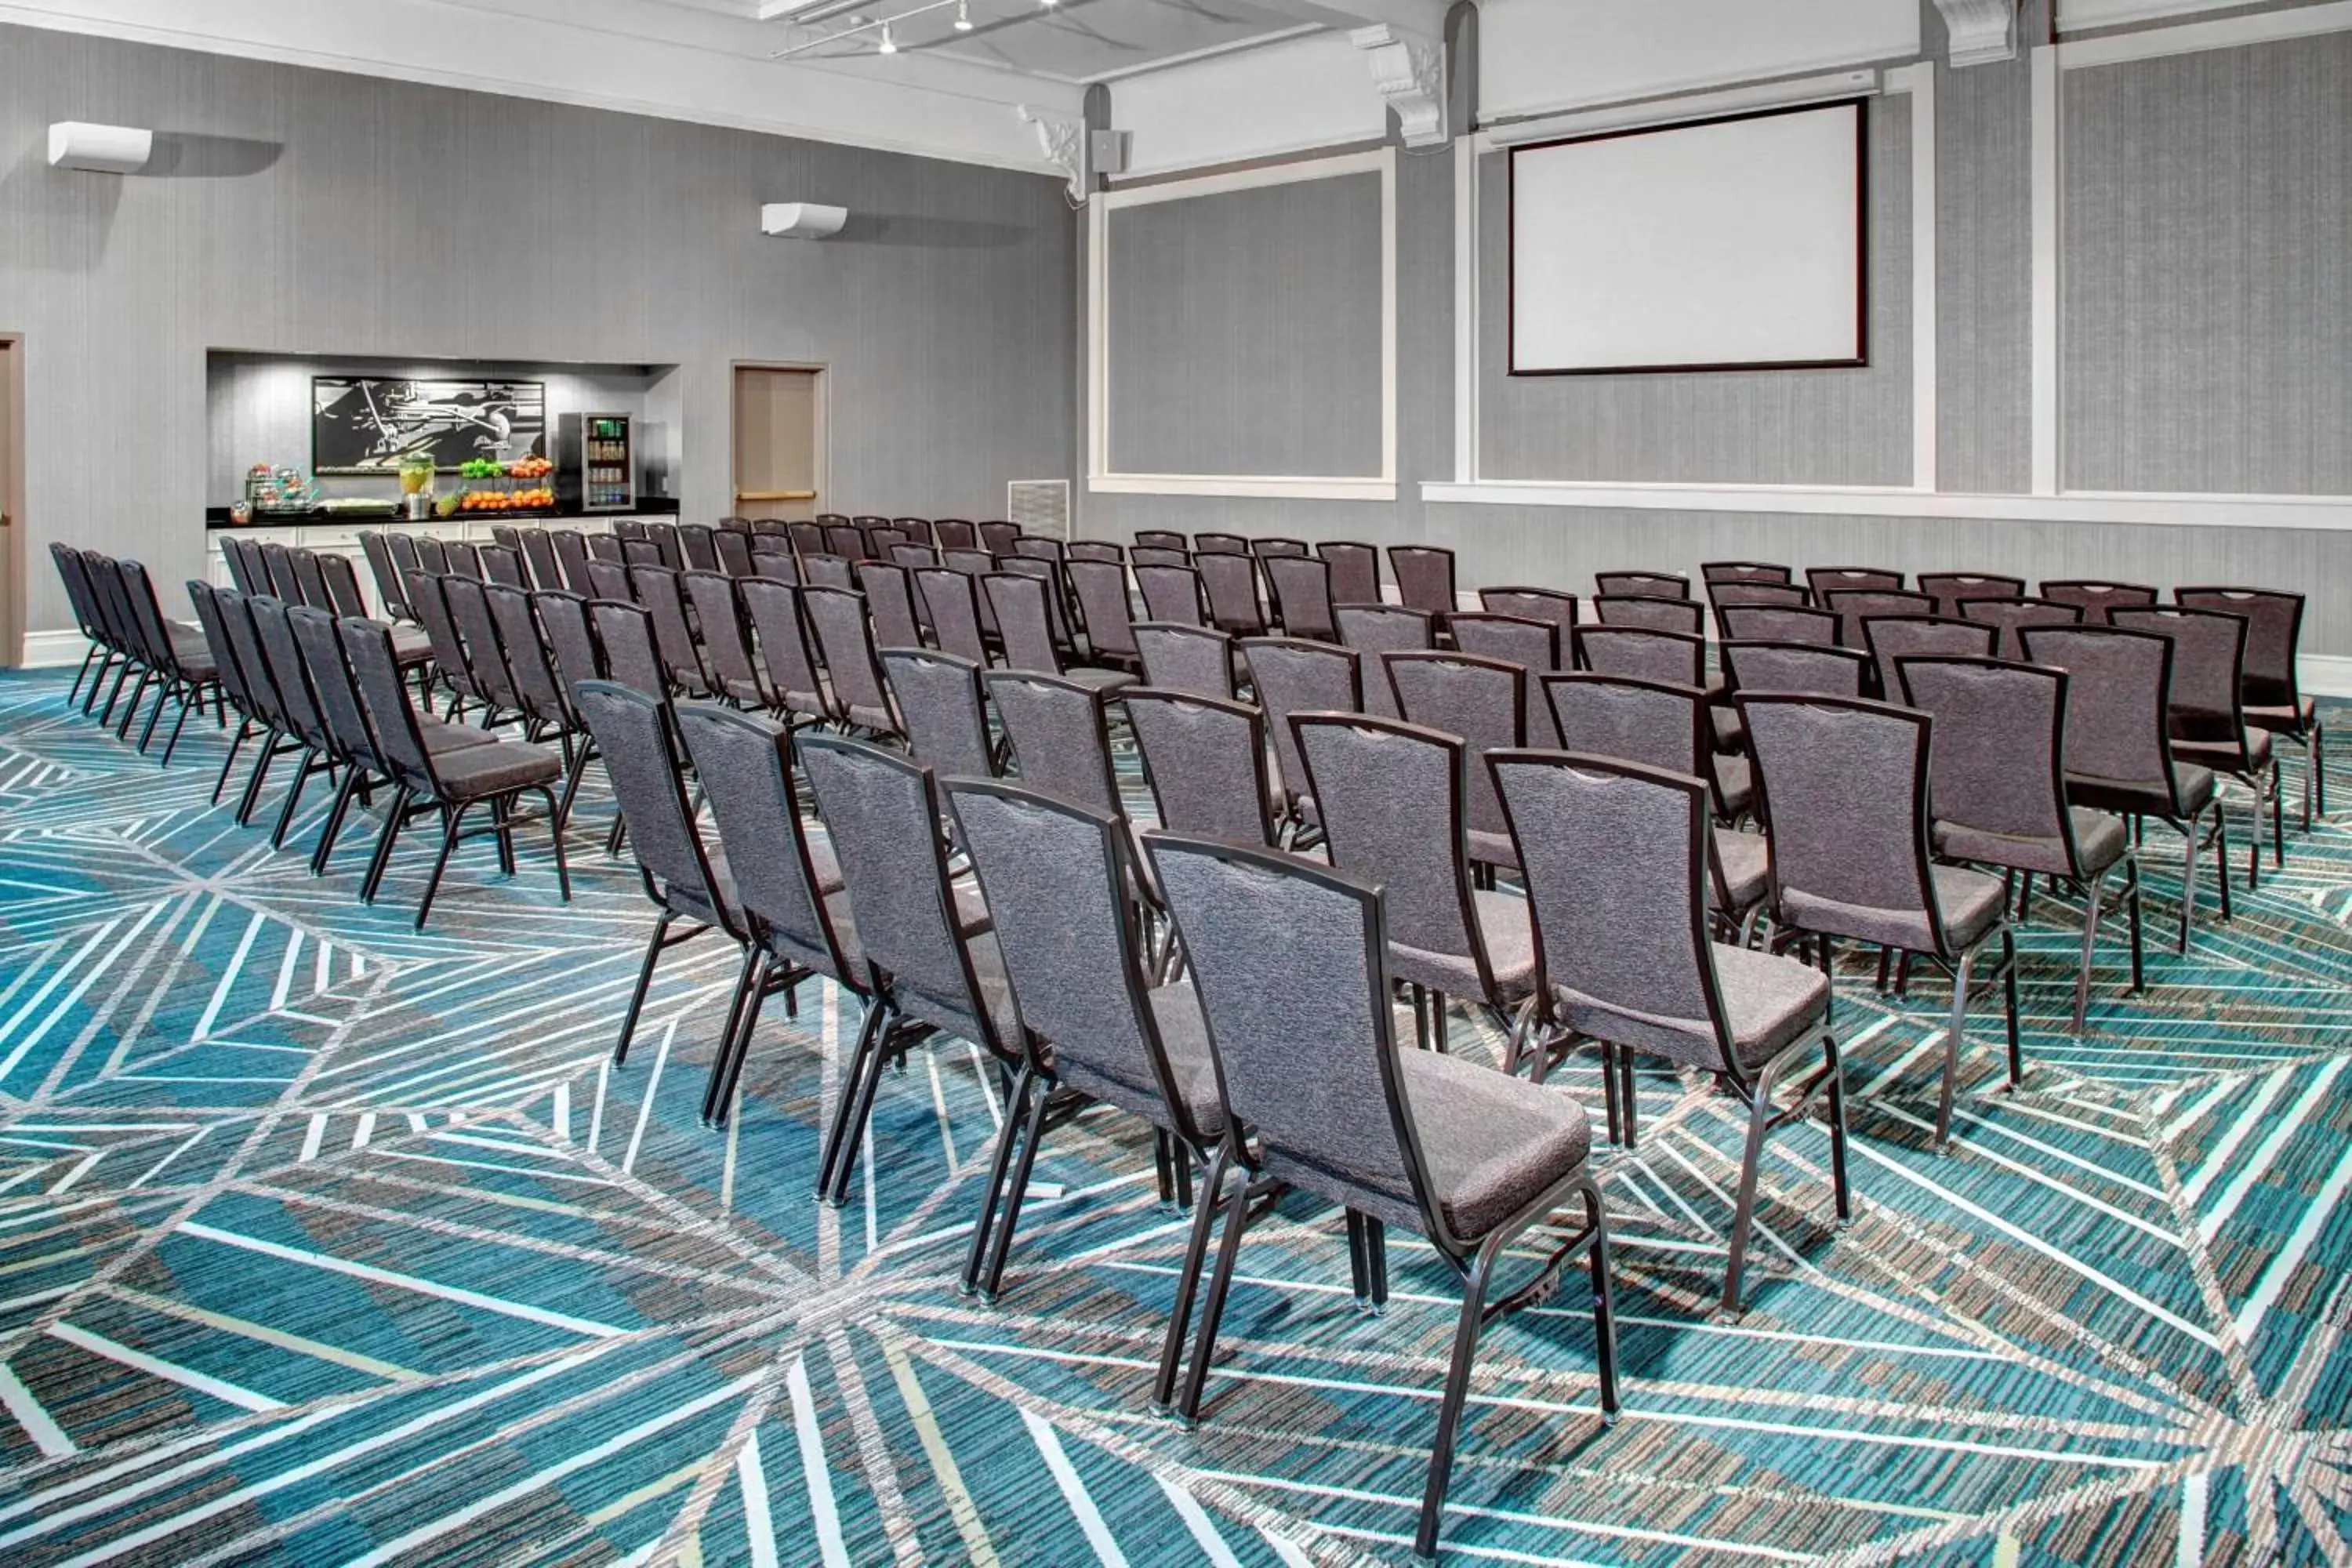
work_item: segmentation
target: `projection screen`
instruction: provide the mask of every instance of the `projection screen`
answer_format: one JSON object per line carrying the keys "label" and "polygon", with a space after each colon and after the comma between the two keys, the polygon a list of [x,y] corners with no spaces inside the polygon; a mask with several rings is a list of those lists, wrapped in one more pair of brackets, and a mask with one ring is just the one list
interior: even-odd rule
{"label": "projection screen", "polygon": [[1851,366],[1866,363],[1864,104],[1853,100],[1511,148],[1510,167],[1510,368],[1515,376],[1643,371]]}

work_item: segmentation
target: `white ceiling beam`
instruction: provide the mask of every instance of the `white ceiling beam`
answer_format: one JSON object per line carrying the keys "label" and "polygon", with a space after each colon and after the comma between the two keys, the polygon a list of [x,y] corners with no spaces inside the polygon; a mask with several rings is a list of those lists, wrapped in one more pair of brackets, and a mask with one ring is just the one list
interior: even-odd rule
{"label": "white ceiling beam", "polygon": [[1452,0],[1258,0],[1263,8],[1345,31],[1384,25],[1433,38],[1442,38]]}

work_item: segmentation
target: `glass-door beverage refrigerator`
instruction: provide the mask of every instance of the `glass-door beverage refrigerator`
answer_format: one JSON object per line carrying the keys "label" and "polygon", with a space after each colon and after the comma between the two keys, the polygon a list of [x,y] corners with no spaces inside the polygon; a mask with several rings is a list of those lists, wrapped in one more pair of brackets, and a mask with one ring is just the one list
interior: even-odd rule
{"label": "glass-door beverage refrigerator", "polygon": [[633,416],[623,414],[585,413],[562,415],[558,429],[559,467],[563,503],[588,513],[630,510],[637,504],[635,490],[635,460]]}

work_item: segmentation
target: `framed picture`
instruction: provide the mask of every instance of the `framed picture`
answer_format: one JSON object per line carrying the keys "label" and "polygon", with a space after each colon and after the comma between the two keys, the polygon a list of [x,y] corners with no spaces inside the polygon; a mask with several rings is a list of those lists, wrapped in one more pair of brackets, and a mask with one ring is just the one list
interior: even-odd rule
{"label": "framed picture", "polygon": [[321,376],[313,378],[312,470],[320,475],[394,474],[405,456],[421,448],[431,453],[437,469],[451,472],[468,460],[488,458],[508,462],[548,455],[544,384],[531,381],[423,380],[352,376]]}

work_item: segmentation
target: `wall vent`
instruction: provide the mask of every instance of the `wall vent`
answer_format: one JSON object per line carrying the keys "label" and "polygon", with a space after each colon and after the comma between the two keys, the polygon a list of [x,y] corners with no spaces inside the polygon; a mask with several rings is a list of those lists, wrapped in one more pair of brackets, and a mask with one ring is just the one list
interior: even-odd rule
{"label": "wall vent", "polygon": [[1029,532],[1067,540],[1071,535],[1070,486],[1068,480],[1020,480],[1008,483],[1007,518]]}

